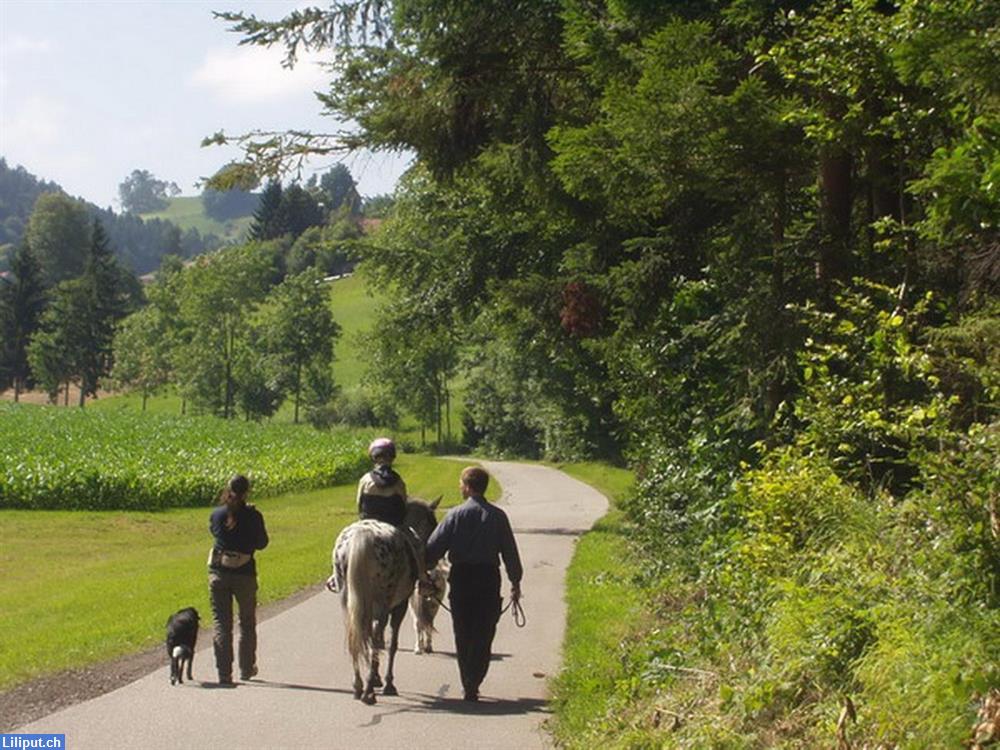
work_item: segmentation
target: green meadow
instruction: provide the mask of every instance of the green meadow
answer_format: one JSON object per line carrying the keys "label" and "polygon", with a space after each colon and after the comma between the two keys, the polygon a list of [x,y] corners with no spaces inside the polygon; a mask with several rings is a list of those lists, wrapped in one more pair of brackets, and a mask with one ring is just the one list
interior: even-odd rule
{"label": "green meadow", "polygon": [[[161,641],[167,616],[181,607],[194,606],[210,622],[205,561],[212,541],[207,528],[211,505],[199,508],[172,509],[161,512],[105,511],[34,511],[0,510],[0,613],[0,643],[18,645],[0,649],[0,689],[68,668],[81,667],[155,646]],[[356,484],[352,481],[331,488],[250,500],[263,512],[271,542],[258,556],[261,603],[274,602],[325,580],[330,573],[330,554],[336,534],[356,517],[355,500]],[[443,508],[458,503],[457,478],[461,466],[457,462],[407,454],[396,463],[412,495],[430,500],[443,494]]]}
{"label": "green meadow", "polygon": [[184,230],[193,228],[202,234],[213,233],[226,241],[237,242],[243,241],[252,222],[252,215],[222,222],[210,217],[205,213],[201,196],[181,196],[170,199],[168,207],[161,211],[142,214],[142,219],[160,219],[172,222]]}

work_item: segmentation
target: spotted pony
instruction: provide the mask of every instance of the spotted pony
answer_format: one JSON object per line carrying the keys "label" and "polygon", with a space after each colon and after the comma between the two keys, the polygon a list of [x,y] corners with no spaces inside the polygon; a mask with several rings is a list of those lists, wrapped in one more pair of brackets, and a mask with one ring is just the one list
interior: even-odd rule
{"label": "spotted pony", "polygon": [[400,626],[417,579],[417,571],[424,568],[424,546],[437,523],[434,511],[440,502],[439,498],[432,503],[414,499],[408,500],[405,520],[401,528],[370,519],[358,521],[345,528],[336,539],[332,555],[333,573],[327,583],[328,588],[341,594],[348,648],[354,670],[354,695],[368,705],[376,703],[375,688],[383,685],[379,675],[379,650],[384,648],[384,631],[387,623],[392,628],[383,691],[384,695],[398,695],[393,679],[393,667],[398,644]]}

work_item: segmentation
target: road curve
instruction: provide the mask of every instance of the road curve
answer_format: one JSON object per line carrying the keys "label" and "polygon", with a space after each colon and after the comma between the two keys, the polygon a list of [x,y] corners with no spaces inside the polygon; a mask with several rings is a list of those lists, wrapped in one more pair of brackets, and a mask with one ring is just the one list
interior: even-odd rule
{"label": "road curve", "polygon": [[[103,696],[76,705],[12,731],[19,733],[65,733],[67,746],[75,750],[104,750],[111,748],[352,748],[537,748],[551,745],[542,725],[547,716],[547,679],[558,671],[565,622],[564,579],[576,539],[606,511],[606,499],[595,490],[550,467],[505,462],[481,462],[505,489],[500,502],[511,518],[524,563],[523,602],[529,621],[523,630],[515,627],[509,614],[502,617],[494,644],[494,658],[478,704],[462,702],[450,618],[443,610],[438,617],[435,655],[413,655],[414,636],[408,615],[395,668],[399,697],[380,697],[371,708],[353,699],[351,669],[346,655],[339,598],[324,591],[258,625],[260,677],[231,689],[216,688],[209,625],[202,629],[192,683],[170,687],[167,666]],[[261,576],[267,576],[266,551],[260,557]]]}

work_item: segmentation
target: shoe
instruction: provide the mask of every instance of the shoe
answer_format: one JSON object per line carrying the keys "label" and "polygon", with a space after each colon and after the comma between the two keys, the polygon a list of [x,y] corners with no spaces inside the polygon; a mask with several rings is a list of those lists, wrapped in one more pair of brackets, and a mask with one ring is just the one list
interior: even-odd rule
{"label": "shoe", "polygon": [[464,695],[464,701],[471,702],[478,702],[479,696],[477,691],[466,691]]}
{"label": "shoe", "polygon": [[233,686],[234,684],[231,676],[219,676],[218,683],[221,686]]}
{"label": "shoe", "polygon": [[258,668],[255,666],[248,672],[241,673],[241,681],[248,681],[254,677],[258,674]]}

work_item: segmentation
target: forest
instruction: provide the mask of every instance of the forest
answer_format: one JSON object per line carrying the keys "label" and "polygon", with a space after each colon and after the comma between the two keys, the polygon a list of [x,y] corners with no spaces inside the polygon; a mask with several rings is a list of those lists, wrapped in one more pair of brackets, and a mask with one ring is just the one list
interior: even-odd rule
{"label": "forest", "polygon": [[247,161],[221,170],[210,187],[225,191],[252,176],[277,186],[306,157],[365,149],[415,153],[377,234],[328,237],[318,225],[291,274],[292,240],[258,216],[256,240],[183,269],[167,265],[142,308],[120,324],[115,346],[126,346],[128,332],[170,347],[162,365],[200,408],[222,415],[267,416],[282,397],[319,407],[334,397],[326,346],[337,330],[315,293],[321,247],[345,248],[385,299],[367,345],[371,402],[398,407],[439,428],[457,381],[464,385],[463,447],[486,454],[563,461],[598,459],[630,468],[636,481],[604,528],[621,539],[634,571],[615,584],[638,589],[642,600],[608,674],[590,676],[600,709],[555,732],[568,746],[683,747],[979,748],[1000,740],[1000,421],[1000,5],[990,0],[532,0],[347,0],[269,20],[242,13],[217,14],[246,44],[284,45],[290,65],[304,48],[327,53],[332,73],[317,106],[354,128],[335,137],[298,132],[212,138],[242,145]]}
{"label": "forest", "polygon": [[689,747],[947,747],[991,741],[987,694],[1000,683],[1000,470],[997,423],[1000,253],[1000,5],[984,0],[723,0],[668,3],[637,0],[541,0],[529,3],[368,0],[297,12],[279,21],[223,13],[246,44],[285,44],[290,64],[302,49],[327,49],[335,73],[319,99],[327,112],[359,127],[333,140],[293,132],[281,142],[243,137],[248,168],[274,172],[305,149],[410,149],[417,155],[383,231],[364,250],[363,267],[393,295],[376,328],[383,384],[403,400],[461,373],[467,383],[465,439],[491,454],[568,459],[594,457],[625,462],[637,473],[636,491],[622,503],[629,543],[642,554],[647,628],[625,645],[604,713],[577,730],[574,742]]}

